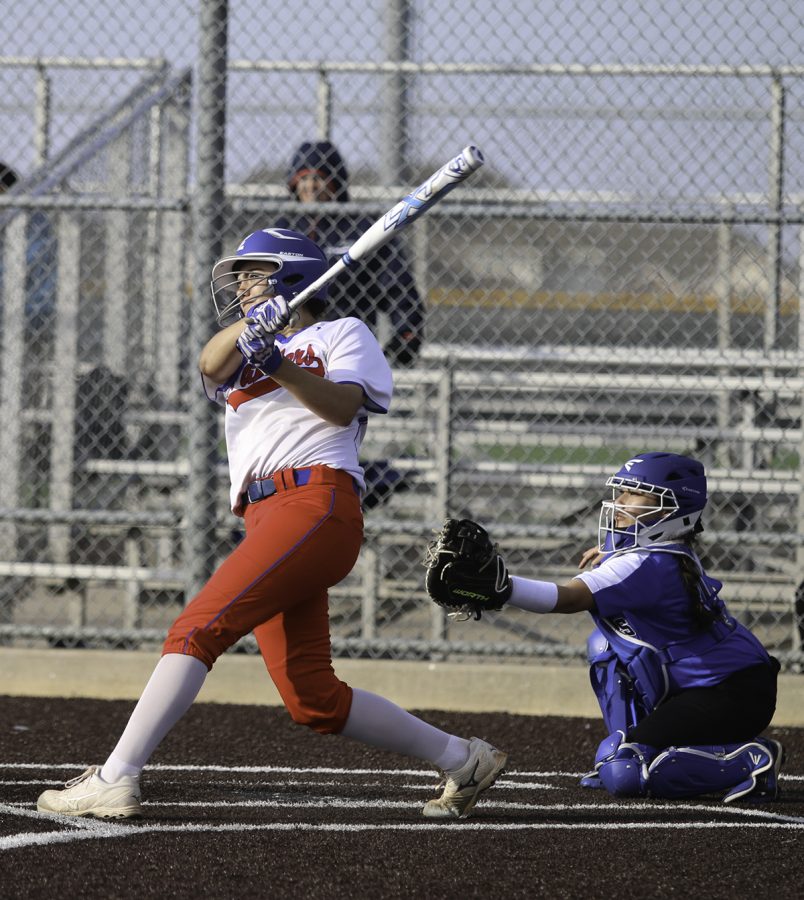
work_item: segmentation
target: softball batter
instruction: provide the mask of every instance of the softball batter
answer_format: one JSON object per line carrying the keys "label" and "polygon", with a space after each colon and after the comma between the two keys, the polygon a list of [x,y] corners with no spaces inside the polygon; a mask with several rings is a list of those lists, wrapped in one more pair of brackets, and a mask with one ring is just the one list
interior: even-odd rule
{"label": "softball batter", "polygon": [[392,396],[392,375],[381,348],[367,326],[353,317],[321,321],[327,303],[322,293],[291,314],[285,301],[315,281],[326,269],[326,257],[315,243],[298,232],[276,228],[255,232],[244,239],[236,253],[217,262],[212,271],[212,291],[221,327],[201,352],[200,367],[207,396],[224,406],[233,513],[245,518],[245,537],[171,626],[160,659],[118,743],[103,766],[93,766],[59,791],[46,791],[38,799],[38,810],[72,815],[121,818],[141,815],[139,774],[162,739],[190,707],[216,659],[243,636],[253,631],[267,668],[293,720],[322,733],[338,733],[381,748],[427,760],[445,773],[443,794],[423,805],[423,815],[436,818],[463,817],[504,770],[507,755],[475,737],[469,740],[440,731],[376,694],[347,686],[332,670],[327,588],[345,578],[357,560],[363,533],[360,497],[365,485],[357,457],[370,415],[387,413]]}

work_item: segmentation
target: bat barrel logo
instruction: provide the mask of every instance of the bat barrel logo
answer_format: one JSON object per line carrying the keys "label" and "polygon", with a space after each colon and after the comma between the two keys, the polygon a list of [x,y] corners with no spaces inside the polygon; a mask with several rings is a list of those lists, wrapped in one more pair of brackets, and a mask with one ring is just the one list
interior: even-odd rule
{"label": "bat barrel logo", "polygon": [[426,211],[433,203],[442,198],[484,163],[483,155],[477,147],[471,146],[466,148],[457,156],[444,165],[417,188],[406,196],[382,218],[384,231],[397,230],[405,226],[413,217]]}

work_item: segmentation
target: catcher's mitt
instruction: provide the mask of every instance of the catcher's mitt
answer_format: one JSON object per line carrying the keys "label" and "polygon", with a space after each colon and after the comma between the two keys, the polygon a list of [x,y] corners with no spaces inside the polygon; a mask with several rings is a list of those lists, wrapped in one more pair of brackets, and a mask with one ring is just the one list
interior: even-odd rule
{"label": "catcher's mitt", "polygon": [[449,610],[452,617],[465,619],[473,616],[479,620],[483,611],[499,610],[511,596],[512,586],[504,561],[484,528],[469,519],[457,520],[447,518],[437,538],[428,545],[424,562],[427,570],[425,580],[426,589],[433,602]]}

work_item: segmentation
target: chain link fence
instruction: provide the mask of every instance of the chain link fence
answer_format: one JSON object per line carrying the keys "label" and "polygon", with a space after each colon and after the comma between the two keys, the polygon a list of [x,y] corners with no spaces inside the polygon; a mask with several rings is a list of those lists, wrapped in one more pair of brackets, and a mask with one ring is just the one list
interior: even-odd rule
{"label": "chain link fence", "polygon": [[[712,493],[701,551],[731,607],[791,669],[800,669],[804,618],[804,322],[799,314],[804,276],[804,30],[795,3],[556,3],[396,0],[298,2],[279,17],[254,0],[142,1],[134,10],[103,2],[71,10],[46,0],[32,8],[12,0],[13,56],[0,56],[2,359],[0,551],[0,640],[21,645],[139,647],[157,643],[185,600],[239,539],[241,524],[228,510],[222,422],[199,388],[196,354],[215,326],[207,284],[211,263],[252,230],[284,222],[314,233],[334,256],[350,244],[362,219],[372,220],[469,142],[485,151],[486,166],[398,239],[391,257],[354,275],[369,302],[355,310],[374,328],[395,368],[396,396],[390,416],[373,419],[362,452],[372,488],[366,502],[367,540],[355,571],[331,592],[335,654],[401,658],[582,657],[587,617],[535,617],[513,611],[469,625],[450,623],[423,598],[423,546],[445,515],[469,515],[489,526],[517,574],[554,580],[571,578],[581,551],[593,542],[605,478],[639,449],[668,449],[697,456],[707,463]],[[297,178],[323,146],[337,148],[338,197],[308,203],[296,193]],[[332,301],[341,314],[349,292],[336,287]]]}

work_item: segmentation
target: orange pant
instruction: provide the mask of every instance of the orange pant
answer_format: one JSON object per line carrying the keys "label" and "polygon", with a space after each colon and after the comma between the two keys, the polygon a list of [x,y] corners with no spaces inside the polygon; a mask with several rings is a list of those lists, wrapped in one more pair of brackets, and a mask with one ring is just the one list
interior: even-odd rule
{"label": "orange pant", "polygon": [[346,723],[351,703],[351,688],[337,678],[332,668],[327,589],[345,578],[356,562],[363,536],[362,513],[351,475],[325,466],[313,466],[307,484],[296,487],[291,469],[274,474],[277,494],[245,507],[246,536],[171,626],[162,652],[194,655],[211,669],[217,657],[243,636],[253,631],[267,668],[293,720],[322,733],[338,733]]}

